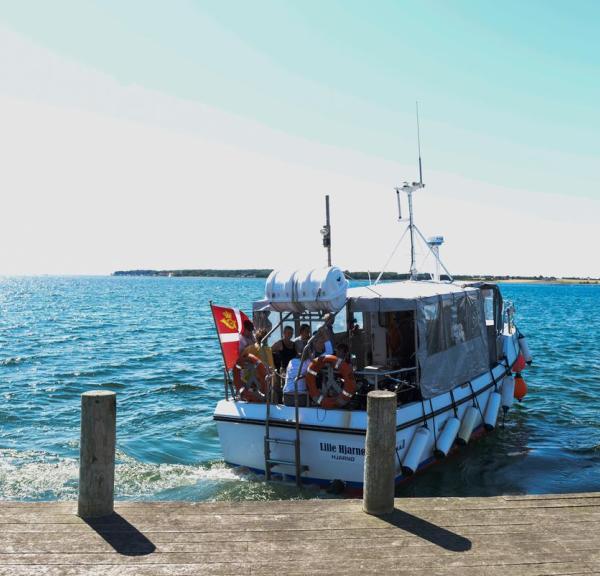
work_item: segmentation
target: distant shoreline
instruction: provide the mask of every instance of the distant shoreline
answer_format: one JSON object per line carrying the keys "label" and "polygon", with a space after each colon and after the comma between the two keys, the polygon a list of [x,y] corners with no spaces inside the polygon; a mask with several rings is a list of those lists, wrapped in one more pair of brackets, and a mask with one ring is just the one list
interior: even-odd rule
{"label": "distant shoreline", "polygon": [[507,279],[503,278],[499,278],[494,280],[489,280],[494,282],[511,283],[547,284],[556,284],[558,285],[563,284],[568,285],[568,284],[596,285],[600,284],[600,279],[596,278],[541,278],[543,279],[535,278],[526,278],[528,277],[520,278],[512,277]]}
{"label": "distant shoreline", "polygon": [[[193,269],[171,270],[159,270],[141,269],[135,270],[116,271],[111,274],[115,276],[138,276],[161,277],[203,277],[248,278],[267,278],[272,269]],[[532,276],[533,277],[521,276],[466,275],[455,275],[454,280],[514,283],[561,284],[573,284],[596,285],[600,284],[600,278],[556,277]],[[357,280],[369,280],[369,272],[360,271],[354,272],[344,271],[349,278]],[[408,274],[403,274],[388,272],[382,275],[382,280],[408,280]],[[376,274],[372,273],[370,278],[375,278]]]}

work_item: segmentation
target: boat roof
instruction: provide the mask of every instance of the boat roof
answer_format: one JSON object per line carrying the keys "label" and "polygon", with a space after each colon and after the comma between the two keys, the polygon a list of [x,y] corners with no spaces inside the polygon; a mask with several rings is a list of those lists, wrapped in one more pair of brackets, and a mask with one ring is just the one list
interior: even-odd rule
{"label": "boat roof", "polygon": [[443,299],[467,292],[476,292],[476,288],[465,286],[464,284],[421,280],[416,281],[406,280],[407,281],[390,282],[373,285],[361,286],[348,289],[347,296],[351,303],[353,309],[359,311],[386,311],[415,309],[417,300],[434,300]]}

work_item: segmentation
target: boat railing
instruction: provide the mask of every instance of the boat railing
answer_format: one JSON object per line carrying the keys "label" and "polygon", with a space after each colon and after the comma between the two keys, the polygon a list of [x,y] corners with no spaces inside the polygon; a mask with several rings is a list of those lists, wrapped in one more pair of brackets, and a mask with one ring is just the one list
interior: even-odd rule
{"label": "boat railing", "polygon": [[368,367],[362,370],[355,370],[354,372],[355,376],[361,376],[368,380],[373,382],[375,389],[378,389],[379,382],[383,380],[391,380],[397,383],[402,383],[411,384],[402,378],[400,376],[416,372],[416,367],[395,369],[369,368]]}

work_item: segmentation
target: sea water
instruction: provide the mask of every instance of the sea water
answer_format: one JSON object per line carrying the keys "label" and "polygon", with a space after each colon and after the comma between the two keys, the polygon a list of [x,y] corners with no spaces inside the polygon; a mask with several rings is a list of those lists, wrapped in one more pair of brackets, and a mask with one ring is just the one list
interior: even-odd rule
{"label": "sea water", "polygon": [[[320,492],[279,483],[265,484],[259,476],[224,465],[212,413],[223,393],[222,362],[208,300],[224,305],[236,305],[249,312],[251,301],[261,297],[265,281],[253,279],[124,277],[37,277],[0,279],[0,500],[57,500],[77,498],[80,393],[98,388],[117,392],[118,402],[116,496],[121,499],[267,499],[323,496]],[[518,325],[527,336],[535,362],[524,374],[529,390],[527,397],[510,411],[505,425],[401,486],[399,495],[480,495],[594,491],[600,484],[600,286],[525,284],[504,284],[502,294],[516,304]]]}

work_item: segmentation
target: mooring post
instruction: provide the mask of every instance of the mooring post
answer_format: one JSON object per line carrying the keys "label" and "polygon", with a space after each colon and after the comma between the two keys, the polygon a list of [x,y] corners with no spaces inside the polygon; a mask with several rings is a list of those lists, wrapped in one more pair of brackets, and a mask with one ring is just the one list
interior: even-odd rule
{"label": "mooring post", "polygon": [[367,400],[367,428],[364,472],[363,509],[367,514],[382,515],[391,513],[394,509],[395,473],[396,417],[397,398],[395,393],[383,390],[376,390],[368,393]]}
{"label": "mooring post", "polygon": [[116,429],[116,393],[108,391],[91,391],[81,394],[81,430],[78,516],[85,518],[108,516],[114,512],[114,484]]}

